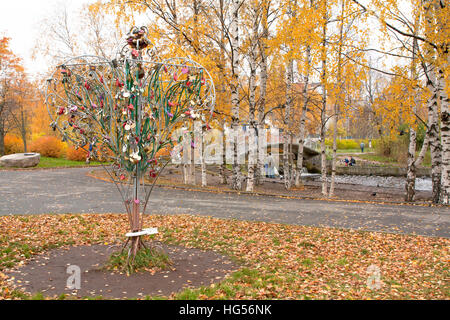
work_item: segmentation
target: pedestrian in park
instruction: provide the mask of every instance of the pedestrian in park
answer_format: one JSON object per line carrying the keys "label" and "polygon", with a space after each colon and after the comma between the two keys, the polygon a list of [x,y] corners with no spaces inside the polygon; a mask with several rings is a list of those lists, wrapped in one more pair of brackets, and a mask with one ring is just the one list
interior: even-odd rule
{"label": "pedestrian in park", "polygon": [[274,160],[271,153],[269,153],[269,155],[267,159],[268,169],[269,178],[273,179],[275,178],[274,169]]}
{"label": "pedestrian in park", "polygon": [[346,159],[344,161],[346,166],[348,166],[350,162],[348,158],[344,158]]}
{"label": "pedestrian in park", "polygon": [[364,142],[361,142],[360,147],[361,149],[361,153],[365,153],[364,152],[365,145]]}
{"label": "pedestrian in park", "polygon": [[356,165],[356,162],[354,158],[352,157],[351,156],[350,162],[350,166],[352,166]]}

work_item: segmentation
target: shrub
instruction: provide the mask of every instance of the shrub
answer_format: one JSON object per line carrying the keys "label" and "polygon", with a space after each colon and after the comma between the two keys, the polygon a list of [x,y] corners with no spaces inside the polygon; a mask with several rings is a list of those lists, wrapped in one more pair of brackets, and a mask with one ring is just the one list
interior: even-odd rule
{"label": "shrub", "polygon": [[[358,149],[359,148],[359,144],[357,141],[350,139],[341,139],[343,140],[338,139],[337,142],[337,149],[342,150],[354,149]],[[326,139],[326,146],[332,148],[333,144],[333,140],[331,139]]]}
{"label": "shrub", "polygon": [[[113,158],[113,154],[111,150],[104,146],[97,146],[91,154],[90,161],[96,161],[104,163],[112,160],[110,159]],[[77,161],[86,161],[88,153],[89,145],[87,145],[82,148],[81,147],[77,149],[72,146],[67,147],[66,157],[68,160]]]}
{"label": "shrub", "polygon": [[408,145],[408,140],[406,134],[405,137],[396,139],[386,138],[379,139],[375,145],[375,150],[378,155],[391,158],[395,160],[399,163],[406,163],[407,159]]}
{"label": "shrub", "polygon": [[23,153],[24,149],[22,140],[18,137],[14,135],[7,134],[4,139],[5,150],[5,154],[8,155],[8,154]]}
{"label": "shrub", "polygon": [[375,147],[376,153],[379,155],[389,157],[387,156],[391,156],[392,148],[393,147],[392,142],[390,139],[383,138],[379,140]]}
{"label": "shrub", "polygon": [[79,148],[77,149],[72,146],[69,146],[66,153],[66,157],[68,160],[77,161],[85,161],[87,157],[87,151],[82,148]]}
{"label": "shrub", "polygon": [[57,138],[52,136],[43,136],[33,141],[30,147],[30,150],[41,154],[41,156],[55,158],[61,158],[64,156],[67,146]]}

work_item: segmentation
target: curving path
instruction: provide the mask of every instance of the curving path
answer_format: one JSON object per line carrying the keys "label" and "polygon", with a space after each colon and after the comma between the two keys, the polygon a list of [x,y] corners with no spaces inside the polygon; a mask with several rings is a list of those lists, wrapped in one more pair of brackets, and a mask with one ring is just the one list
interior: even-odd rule
{"label": "curving path", "polygon": [[[270,197],[229,194],[218,194],[206,192],[197,192],[164,188],[155,188],[149,208],[149,213],[160,214],[195,214],[226,218],[262,221],[302,225],[335,227],[340,228],[425,235],[450,238],[450,208],[434,207],[370,204],[309,200],[285,199]],[[91,178],[85,175],[93,168],[64,169],[21,171],[0,171],[0,215],[16,215],[62,213],[120,213],[124,212],[120,196],[112,184]]]}

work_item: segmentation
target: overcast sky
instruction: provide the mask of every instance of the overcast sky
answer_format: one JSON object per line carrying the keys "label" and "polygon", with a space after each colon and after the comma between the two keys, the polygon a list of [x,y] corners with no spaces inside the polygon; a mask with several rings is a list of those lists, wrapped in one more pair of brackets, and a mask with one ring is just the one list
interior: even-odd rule
{"label": "overcast sky", "polygon": [[[59,3],[59,8],[63,2],[67,8],[69,14],[73,17],[77,16],[81,8],[84,4],[96,2],[93,0],[0,0],[0,37],[5,36],[12,38],[11,43],[12,50],[23,59],[26,70],[33,77],[48,70],[48,62],[41,59],[33,60],[32,53],[34,47],[39,38],[44,37],[39,31],[43,19],[52,15],[57,9]],[[374,30],[376,34],[377,27],[374,23]]]}
{"label": "overcast sky", "polygon": [[[0,36],[6,36],[12,38],[11,43],[12,50],[24,60],[24,65],[28,72],[32,74],[41,71],[45,71],[46,67],[43,61],[32,61],[32,50],[35,44],[35,41],[44,35],[39,34],[39,24],[42,19],[50,13],[55,10],[56,5],[63,0],[0,0]],[[75,14],[81,8],[83,4],[94,2],[91,0],[66,0],[69,4],[68,9]]]}

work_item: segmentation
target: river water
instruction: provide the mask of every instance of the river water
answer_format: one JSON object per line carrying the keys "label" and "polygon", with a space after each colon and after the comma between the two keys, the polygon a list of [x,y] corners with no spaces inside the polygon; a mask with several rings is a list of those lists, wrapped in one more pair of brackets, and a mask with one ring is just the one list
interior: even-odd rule
{"label": "river water", "polygon": [[[340,176],[336,176],[336,182],[343,184],[350,184],[367,186],[376,187],[380,187],[405,189],[406,178],[402,177],[396,177],[390,176],[386,177],[376,176],[367,176],[345,175]],[[416,184],[415,189],[419,191],[432,191],[432,185],[431,178],[416,178]]]}

